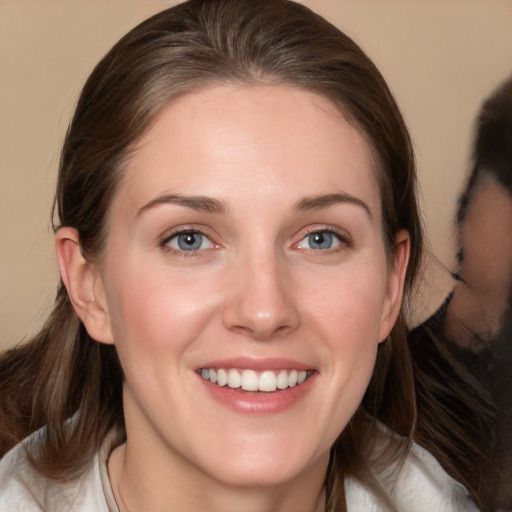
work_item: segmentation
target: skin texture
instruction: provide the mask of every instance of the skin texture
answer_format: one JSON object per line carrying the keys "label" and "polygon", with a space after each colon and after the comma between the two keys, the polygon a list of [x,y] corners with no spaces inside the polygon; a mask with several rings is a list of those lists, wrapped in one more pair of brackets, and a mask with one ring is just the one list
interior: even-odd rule
{"label": "skin texture", "polygon": [[[378,344],[386,338],[398,314],[409,247],[407,233],[397,233],[397,249],[388,263],[381,234],[381,207],[372,154],[363,136],[325,100],[311,93],[282,86],[215,86],[183,97],[164,108],[142,139],[126,170],[109,212],[106,250],[99,264],[87,264],[79,253],[77,232],[66,227],[56,235],[60,270],[76,309],[92,337],[103,343],[115,343],[126,377],[124,396],[127,442],[113,452],[108,469],[121,510],[312,511],[322,505],[319,501],[331,445],[359,405],[373,370]],[[215,361],[235,358],[264,367],[268,359],[283,358],[290,369],[299,364],[313,370],[304,390],[285,407],[263,406],[248,411],[217,400],[196,371]],[[175,233],[181,229],[203,232],[200,250],[180,251]],[[334,231],[332,247],[321,250],[311,246],[310,232]],[[210,200],[182,200],[194,196]]]}

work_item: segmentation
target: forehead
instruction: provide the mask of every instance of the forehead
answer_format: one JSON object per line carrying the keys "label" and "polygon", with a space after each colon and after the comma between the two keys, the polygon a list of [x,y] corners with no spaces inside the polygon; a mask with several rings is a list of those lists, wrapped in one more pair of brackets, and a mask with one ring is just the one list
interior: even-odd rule
{"label": "forehead", "polygon": [[281,85],[242,86],[238,85],[217,85],[183,96],[168,105],[160,112],[139,142],[126,168],[115,201],[120,197],[128,208],[138,208],[161,192],[198,194],[241,201],[259,195],[263,203],[274,199],[293,202],[296,196],[323,194],[339,191],[365,197],[377,211],[380,202],[371,148],[362,134],[340,112],[330,101],[309,91]]}

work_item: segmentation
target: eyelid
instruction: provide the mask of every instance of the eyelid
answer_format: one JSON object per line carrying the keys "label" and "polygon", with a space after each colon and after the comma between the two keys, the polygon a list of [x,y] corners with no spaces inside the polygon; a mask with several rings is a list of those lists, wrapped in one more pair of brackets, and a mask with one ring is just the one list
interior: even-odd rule
{"label": "eyelid", "polygon": [[[314,252],[322,252],[327,253],[352,247],[353,243],[351,236],[343,229],[337,227],[326,225],[313,225],[300,231],[299,235],[294,237],[296,241],[292,243],[292,248],[308,250]],[[173,228],[160,237],[159,245],[164,249],[182,256],[192,256],[207,249],[200,249],[188,251],[174,248],[169,245],[170,240],[180,235],[190,233],[197,233],[207,238],[213,246],[208,249],[215,249],[221,247],[221,244],[215,242],[215,237],[207,230],[200,226],[189,225]],[[314,233],[322,233],[322,232],[331,234],[340,242],[337,246],[330,249],[318,250],[320,249],[304,248],[299,246],[302,241],[310,235]]]}
{"label": "eyelid", "polygon": [[161,238],[158,245],[165,250],[181,256],[189,257],[204,251],[206,249],[200,249],[188,251],[178,249],[169,245],[169,242],[174,238],[184,234],[198,234],[207,238],[211,244],[213,249],[220,247],[220,245],[214,241],[212,235],[207,232],[207,230],[197,226],[188,225],[188,226],[177,227],[167,231]]}
{"label": "eyelid", "polygon": [[[292,245],[300,249],[310,250],[316,252],[323,252],[327,253],[333,251],[340,250],[340,248],[348,248],[352,247],[353,243],[351,238],[349,234],[345,231],[335,227],[331,226],[323,226],[312,226],[301,232],[299,240]],[[309,248],[302,248],[298,245],[306,238],[310,235],[314,233],[323,233],[321,232],[332,234],[339,241],[340,245],[331,249],[326,249],[321,251]]]}

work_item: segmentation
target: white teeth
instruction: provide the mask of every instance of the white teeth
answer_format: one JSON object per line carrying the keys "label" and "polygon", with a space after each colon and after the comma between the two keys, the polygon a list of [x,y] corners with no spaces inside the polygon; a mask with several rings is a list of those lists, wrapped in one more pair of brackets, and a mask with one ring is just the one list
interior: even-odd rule
{"label": "white teeth", "polygon": [[278,375],[277,378],[276,382],[277,388],[282,389],[286,389],[288,386],[288,375],[286,371],[287,370],[281,370]]}
{"label": "white teeth", "polygon": [[277,386],[275,373],[271,371],[266,371],[261,374],[259,381],[259,391],[272,392],[276,390]]}
{"label": "white teeth", "polygon": [[226,385],[232,389],[236,389],[240,388],[246,391],[252,391],[273,392],[278,389],[283,390],[303,383],[308,378],[308,371],[288,370],[273,371],[269,370],[258,373],[252,370],[248,369],[240,371],[236,369],[211,369],[203,368],[200,373],[203,379],[207,380],[222,387]]}
{"label": "white teeth", "polygon": [[240,387],[241,385],[241,377],[238,371],[234,369],[230,369],[228,372],[228,386],[235,389]]}
{"label": "white teeth", "polygon": [[223,369],[219,369],[217,372],[217,384],[222,387],[226,385],[228,381],[228,376],[225,370]]}
{"label": "white teeth", "polygon": [[259,379],[257,373],[252,370],[244,370],[242,373],[241,382],[241,386],[243,390],[250,391],[259,391]]}

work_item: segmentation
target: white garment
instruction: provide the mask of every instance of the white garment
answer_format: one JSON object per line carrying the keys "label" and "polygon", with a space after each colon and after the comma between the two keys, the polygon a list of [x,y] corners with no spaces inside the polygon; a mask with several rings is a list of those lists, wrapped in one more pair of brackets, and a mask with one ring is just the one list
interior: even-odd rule
{"label": "white garment", "polygon": [[[112,432],[108,435],[85,473],[78,479],[69,483],[59,483],[45,479],[33,470],[26,457],[25,447],[29,450],[39,442],[41,434],[39,430],[11,450],[0,462],[0,512],[119,512],[113,494],[107,472],[107,463],[109,455],[118,442],[118,436]],[[388,488],[382,483],[384,489],[391,495],[399,511],[408,512],[477,512],[477,508],[469,501],[465,488],[447,475],[433,456],[414,443],[396,477],[394,489]],[[349,478],[345,483],[348,512],[382,512],[387,511],[386,507],[359,481]]]}
{"label": "white garment", "polygon": [[119,512],[110,484],[107,469],[107,462],[111,452],[118,443],[118,435],[113,431],[106,436],[99,451],[95,455],[91,463],[87,469],[79,478],[68,483],[62,483],[47,479],[39,475],[28,462],[26,455],[26,449],[30,450],[40,442],[41,431],[37,431],[26,439],[17,445],[0,460],[0,512]]}
{"label": "white garment", "polygon": [[[384,482],[379,482],[400,512],[478,512],[476,505],[470,500],[465,487],[449,476],[431,454],[417,444],[413,443],[399,471],[394,474],[395,478]],[[388,510],[374,494],[370,491],[359,481],[348,477],[345,482],[345,489],[348,512],[383,512]]]}

